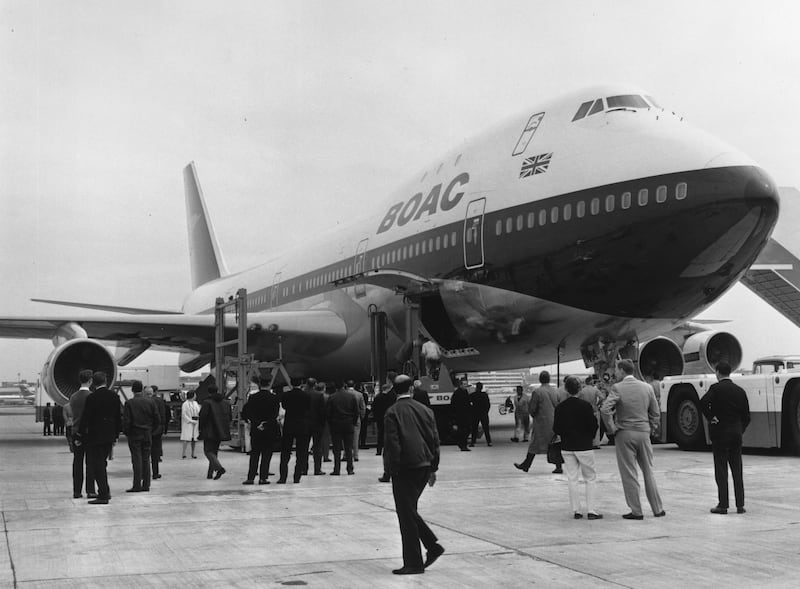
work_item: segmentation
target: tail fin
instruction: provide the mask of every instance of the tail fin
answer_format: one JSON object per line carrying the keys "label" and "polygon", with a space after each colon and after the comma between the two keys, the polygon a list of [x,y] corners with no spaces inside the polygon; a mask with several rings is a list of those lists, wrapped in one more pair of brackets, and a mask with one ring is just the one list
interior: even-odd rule
{"label": "tail fin", "polygon": [[191,265],[192,288],[195,289],[199,286],[229,273],[215,236],[212,224],[208,214],[198,179],[194,162],[190,162],[184,169],[184,178],[190,261]]}

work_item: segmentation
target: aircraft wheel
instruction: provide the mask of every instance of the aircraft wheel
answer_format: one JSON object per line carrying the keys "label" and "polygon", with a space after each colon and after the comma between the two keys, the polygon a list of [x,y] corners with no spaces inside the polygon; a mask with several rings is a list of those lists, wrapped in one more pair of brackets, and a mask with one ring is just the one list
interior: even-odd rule
{"label": "aircraft wheel", "polygon": [[670,404],[668,415],[668,420],[673,438],[679,447],[684,450],[695,449],[704,446],[704,431],[702,421],[702,414],[693,394],[688,391],[679,391],[674,399]]}

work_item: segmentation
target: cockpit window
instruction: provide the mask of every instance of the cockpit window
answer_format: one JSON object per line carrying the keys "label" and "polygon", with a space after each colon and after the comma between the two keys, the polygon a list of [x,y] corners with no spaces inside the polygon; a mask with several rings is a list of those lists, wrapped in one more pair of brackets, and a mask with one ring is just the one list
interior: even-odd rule
{"label": "cockpit window", "polygon": [[593,101],[589,101],[581,104],[578,110],[572,120],[573,122],[586,116],[587,113]]}
{"label": "cockpit window", "polygon": [[658,108],[662,108],[658,102],[657,102],[652,96],[648,95],[644,97],[655,107]]}
{"label": "cockpit window", "polygon": [[602,112],[604,108],[603,101],[602,99],[597,99],[588,114],[591,115],[595,114],[599,112]]}
{"label": "cockpit window", "polygon": [[617,108],[622,108],[626,107],[637,108],[648,108],[649,106],[647,102],[640,96],[636,95],[620,95],[616,96],[607,97],[608,109]]}

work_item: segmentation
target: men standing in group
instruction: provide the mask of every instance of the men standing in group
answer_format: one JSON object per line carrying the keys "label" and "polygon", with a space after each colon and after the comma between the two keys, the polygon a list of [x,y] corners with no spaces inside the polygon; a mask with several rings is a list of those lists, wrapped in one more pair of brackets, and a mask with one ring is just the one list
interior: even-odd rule
{"label": "men standing in group", "polygon": [[359,414],[359,418],[354,428],[354,437],[352,450],[353,454],[353,460],[358,462],[358,454],[360,434],[362,426],[366,429],[366,425],[364,423],[364,419],[366,415],[366,405],[362,393],[356,389],[355,381],[351,380],[347,380],[347,392],[353,395],[358,404]]}
{"label": "men standing in group", "polygon": [[466,385],[462,378],[452,394],[450,403],[454,419],[456,423],[456,441],[461,451],[469,451],[467,441],[472,422],[472,410]]}
{"label": "men standing in group", "polygon": [[161,395],[157,394],[157,386],[149,386],[144,388],[144,396],[152,401],[156,409],[160,422],[159,426],[154,428],[151,433],[151,452],[150,456],[152,475],[152,479],[161,479],[160,463],[163,452],[162,437],[166,432],[169,420],[167,407]]}
{"label": "men standing in group", "polygon": [[[604,398],[599,389],[593,385],[594,380],[592,376],[588,376],[585,380],[584,386],[582,386],[577,396],[588,403],[592,406],[596,422],[600,422],[599,407]],[[593,438],[593,449],[598,449],[600,440],[599,426]]]}
{"label": "men standing in group", "polygon": [[[323,475],[326,473],[322,471],[323,449],[323,436],[326,424],[326,411],[325,409],[326,397],[324,393],[325,387],[325,383],[318,383],[314,378],[308,378],[306,387],[309,400],[309,434],[313,445],[312,452],[314,469],[313,475]],[[306,463],[304,474],[308,473],[308,464]]]}
{"label": "men standing in group", "polygon": [[353,443],[354,428],[359,416],[359,409],[358,402],[354,395],[348,392],[341,381],[336,381],[335,391],[328,400],[326,408],[327,417],[333,442],[334,464],[334,469],[331,475],[336,476],[340,475],[342,450],[344,450],[347,467],[347,473],[350,475],[354,474],[352,447]]}
{"label": "men standing in group", "polygon": [[473,418],[470,447],[475,447],[479,424],[483,429],[485,438],[488,446],[492,446],[491,436],[489,428],[489,413],[491,405],[489,397],[485,391],[481,382],[477,382],[475,386],[475,391],[470,394],[470,403],[473,413]]}
{"label": "men standing in group", "polygon": [[512,442],[519,442],[521,437],[523,442],[528,442],[530,427],[530,420],[529,407],[530,397],[524,391],[523,386],[519,385],[516,388],[516,395],[514,399],[515,430],[514,435],[511,439]]}
{"label": "men standing in group", "polygon": [[65,423],[63,411],[63,407],[57,404],[52,408],[53,430],[53,434],[57,436],[64,435],[64,429]]}
{"label": "men standing in group", "polygon": [[47,402],[45,407],[42,409],[43,431],[43,436],[47,436],[52,435],[52,407],[50,402]]}
{"label": "men standing in group", "polygon": [[279,403],[277,397],[269,388],[270,379],[262,376],[258,378],[259,390],[250,395],[242,410],[242,419],[249,422],[251,448],[249,460],[249,467],[247,477],[243,484],[248,485],[253,485],[257,473],[260,485],[269,484],[268,477],[271,459],[275,444],[280,437],[280,430],[278,423]]}
{"label": "men standing in group", "polygon": [[579,473],[585,482],[586,492],[587,518],[591,520],[601,519],[603,516],[596,511],[595,499],[596,493],[596,476],[593,443],[598,426],[592,405],[579,397],[580,382],[575,376],[568,376],[564,381],[565,390],[569,397],[557,406],[554,414],[553,431],[561,437],[562,449],[568,482],[570,502],[574,519],[583,519],[583,513],[580,506],[579,484]]}
{"label": "men standing in group", "polygon": [[[529,404],[529,413],[533,420],[533,434],[530,442],[525,460],[521,463],[514,463],[515,467],[527,473],[536,454],[547,454],[548,448],[553,438],[553,423],[555,408],[559,404],[558,392],[550,383],[550,375],[548,371],[542,371],[539,376],[540,386],[533,390]],[[561,464],[557,464],[553,473],[562,473]]]}
{"label": "men standing in group", "polygon": [[161,427],[161,420],[156,406],[152,398],[144,396],[142,381],[134,380],[131,386],[133,397],[125,403],[123,414],[123,431],[127,438],[130,451],[133,471],[133,485],[125,492],[148,492],[150,487],[151,469],[152,434]]}
{"label": "men standing in group", "polygon": [[643,520],[638,479],[637,464],[642,471],[646,495],[655,517],[661,517],[665,515],[655,479],[653,468],[653,454],[650,439],[650,433],[660,418],[660,413],[653,389],[650,385],[633,377],[634,365],[630,359],[618,360],[616,367],[616,382],[611,388],[607,397],[600,408],[609,434],[614,436],[617,461],[627,505],[631,511],[621,517],[626,519]]}
{"label": "men standing in group", "polygon": [[304,470],[307,469],[309,440],[309,418],[310,400],[307,392],[297,386],[288,385],[284,390],[284,394],[281,400],[281,404],[285,410],[281,448],[280,477],[277,484],[286,484],[288,473],[288,464],[290,459],[293,443],[296,447],[295,466],[293,477],[294,483],[299,483]]}
{"label": "men standing in group", "polygon": [[69,406],[72,414],[73,460],[72,478],[73,482],[73,498],[82,498],[82,490],[84,479],[84,462],[86,475],[86,492],[88,498],[97,498],[91,460],[87,452],[88,447],[79,432],[87,398],[92,392],[90,388],[92,384],[92,370],[86,369],[79,372],[79,380],[80,386],[79,390],[72,394],[69,401]]}
{"label": "men standing in group", "polygon": [[[395,380],[394,386],[397,394],[397,402],[387,410],[385,417],[385,447],[383,455],[384,469],[391,477],[394,499],[402,540],[403,568],[392,570],[394,574],[420,574],[443,554],[444,550],[434,533],[418,513],[418,500],[426,485],[434,486],[440,457],[438,432],[432,410],[413,400],[410,393],[412,379],[405,375],[398,375]],[[423,564],[420,542],[426,547],[427,555]]]}
{"label": "men standing in group", "polygon": [[[122,413],[120,401],[117,393],[108,389],[106,385],[107,379],[106,374],[101,371],[93,372],[92,381],[95,389],[86,399],[82,417],[80,419],[80,434],[84,444],[88,444],[88,459],[91,463],[92,470],[97,486],[97,497],[88,503],[92,504],[107,504],[111,498],[107,472],[107,460],[113,445],[116,441],[121,430]],[[89,468],[87,465],[87,477]]]}
{"label": "men standing in group", "polygon": [[424,389],[420,380],[415,380],[413,384],[413,391],[412,398],[417,401],[428,407],[432,406],[431,405],[430,400],[429,393]]}
{"label": "men standing in group", "polygon": [[715,369],[718,382],[710,386],[707,393],[700,399],[700,408],[709,423],[709,436],[711,440],[716,484],[718,491],[718,505],[709,511],[716,514],[726,514],[729,506],[728,469],[729,465],[733,482],[736,508],[739,515],[745,513],[742,456],[742,437],[750,421],[749,403],[745,391],[730,380],[731,366],[726,362],[719,362]]}

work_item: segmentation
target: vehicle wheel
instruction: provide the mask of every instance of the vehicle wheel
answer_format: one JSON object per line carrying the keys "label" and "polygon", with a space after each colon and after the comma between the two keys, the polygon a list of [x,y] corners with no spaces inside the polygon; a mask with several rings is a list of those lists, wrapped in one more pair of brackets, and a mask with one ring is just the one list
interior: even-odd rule
{"label": "vehicle wheel", "polygon": [[705,446],[704,433],[702,421],[702,414],[695,400],[694,395],[687,391],[679,391],[670,406],[668,418],[671,433],[674,440],[681,449],[686,450]]}
{"label": "vehicle wheel", "polygon": [[789,435],[788,443],[785,447],[792,453],[796,455],[800,454],[800,387],[795,386],[788,401],[784,423],[787,427],[787,431]]}

